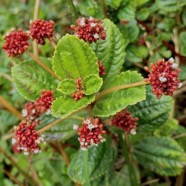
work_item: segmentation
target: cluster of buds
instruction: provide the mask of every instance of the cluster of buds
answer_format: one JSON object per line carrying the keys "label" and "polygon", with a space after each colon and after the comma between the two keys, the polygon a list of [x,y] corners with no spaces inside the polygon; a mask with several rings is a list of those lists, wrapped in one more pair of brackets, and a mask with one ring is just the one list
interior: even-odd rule
{"label": "cluster of buds", "polygon": [[23,54],[28,48],[29,46],[29,41],[28,43],[29,38],[29,34],[26,32],[24,32],[20,29],[17,31],[14,30],[4,36],[5,42],[5,43],[2,48],[3,48],[3,50],[7,52],[9,58],[10,57],[15,57],[15,56]]}
{"label": "cluster of buds", "polygon": [[[160,59],[156,64],[151,64],[151,71],[149,75],[148,75],[150,83],[153,89],[152,88],[153,93],[157,96],[158,99],[161,98],[162,94],[169,95],[171,96],[176,89],[181,87],[181,85],[182,85],[178,79],[178,74],[179,76],[180,69],[178,69],[178,65],[175,63],[173,58],[170,58],[169,60],[165,62],[164,59]],[[148,70],[147,66],[146,69]]]}
{"label": "cluster of buds", "polygon": [[131,113],[125,109],[121,111],[115,115],[112,119],[112,126],[116,126],[121,129],[125,131],[126,133],[130,133],[134,135],[136,134],[136,130],[138,118],[133,117]]}
{"label": "cluster of buds", "polygon": [[104,142],[106,140],[103,136],[106,132],[107,131],[103,130],[103,124],[100,123],[98,118],[93,119],[91,118],[87,119],[84,119],[82,122],[82,126],[74,125],[73,129],[78,131],[77,132],[79,136],[78,141],[79,139],[81,149],[83,150],[87,150],[90,147],[95,145],[96,146],[100,143]]}
{"label": "cluster of buds", "polygon": [[36,40],[37,43],[43,45],[45,44],[45,40],[46,38],[50,40],[52,40],[54,29],[54,22],[52,21],[38,20],[34,20],[36,21],[31,22],[30,27],[30,35],[32,39],[32,40]]}
{"label": "cluster of buds", "polygon": [[106,74],[105,69],[105,68],[100,60],[99,62],[98,60],[99,73],[100,77],[101,76]]}
{"label": "cluster of buds", "polygon": [[83,41],[88,41],[90,43],[95,42],[100,39],[105,40],[106,38],[106,32],[104,31],[104,27],[102,25],[102,21],[95,19],[91,17],[89,18],[79,18],[76,22],[78,26],[72,25],[71,24],[71,28],[75,31],[75,35],[81,39],[85,40]]}
{"label": "cluster of buds", "polygon": [[73,97],[71,98],[75,98],[73,99],[77,101],[79,100],[83,97],[83,93],[82,88],[83,90],[82,85],[82,80],[83,79],[80,78],[76,79],[77,88],[76,92],[71,95]]}
{"label": "cluster of buds", "polygon": [[27,155],[30,153],[34,153],[36,154],[40,152],[40,148],[39,144],[41,143],[45,143],[45,142],[42,136],[40,136],[40,134],[36,132],[35,128],[36,126],[37,125],[33,123],[31,124],[26,124],[26,122],[22,121],[19,126],[15,127],[15,133],[13,138],[12,139],[12,143],[16,152],[24,152],[25,155]]}
{"label": "cluster of buds", "polygon": [[7,52],[9,58],[10,57],[14,57],[20,55],[22,55],[28,48],[30,44],[29,44],[28,40],[31,38],[32,40],[36,40],[37,43],[43,45],[45,44],[45,39],[47,39],[52,40],[54,29],[54,22],[52,21],[38,20],[36,20],[32,22],[31,21],[30,30],[26,32],[23,32],[20,28],[18,31],[14,30],[4,36],[5,42],[3,46],[2,47],[5,52]]}

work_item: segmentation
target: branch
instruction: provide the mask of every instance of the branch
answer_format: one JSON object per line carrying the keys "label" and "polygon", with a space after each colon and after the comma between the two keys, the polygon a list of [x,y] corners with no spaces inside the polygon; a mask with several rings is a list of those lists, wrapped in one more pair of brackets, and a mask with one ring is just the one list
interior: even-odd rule
{"label": "branch", "polygon": [[63,143],[62,145],[59,141],[58,144],[57,144],[59,148],[59,150],[61,154],[64,159],[67,166],[70,164],[70,160],[63,146]]}
{"label": "branch", "polygon": [[107,10],[105,2],[105,0],[101,0],[102,7],[105,18],[108,18]]}

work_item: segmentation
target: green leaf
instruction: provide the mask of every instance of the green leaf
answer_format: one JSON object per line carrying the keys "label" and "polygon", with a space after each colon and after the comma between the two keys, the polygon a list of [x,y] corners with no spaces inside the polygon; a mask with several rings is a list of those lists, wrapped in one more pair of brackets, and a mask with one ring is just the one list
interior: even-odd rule
{"label": "green leaf", "polygon": [[138,117],[138,128],[142,131],[151,131],[159,127],[165,123],[168,118],[168,115],[173,103],[173,101],[171,97],[162,95],[161,99],[157,99],[155,95],[152,93],[152,89],[149,85],[147,88],[147,96],[145,101],[140,102],[133,106],[129,106],[128,109],[133,115],[133,116]]}
{"label": "green leaf", "polygon": [[[96,147],[92,147],[88,149],[88,166],[90,178],[91,181],[100,177],[106,173],[106,172],[110,167],[113,160],[113,151],[110,144],[111,144],[109,139],[107,139],[107,141],[101,144],[100,144]],[[68,174],[73,181],[76,182],[83,184],[85,183],[85,179],[84,164],[83,160],[84,158],[84,154],[85,152],[81,150],[79,150],[74,156],[70,163],[69,167],[68,168]]]}
{"label": "green leaf", "polygon": [[72,79],[64,79],[63,82],[62,80],[58,86],[57,90],[61,92],[66,95],[70,95],[76,91],[77,87],[76,82]]}
{"label": "green leaf", "polygon": [[94,95],[84,97],[81,99],[77,101],[72,98],[68,96],[62,95],[62,96],[58,98],[53,102],[52,107],[52,115],[56,117],[59,117],[64,118],[68,116],[72,113],[82,108],[87,106],[89,104],[94,101],[95,97]]}
{"label": "green leaf", "polygon": [[98,61],[95,54],[89,45],[75,36],[69,35],[67,34],[59,41],[55,50],[55,51],[52,63],[53,63],[53,68],[56,74],[62,79],[67,78],[75,79],[80,78],[84,79],[87,76],[91,74],[99,75],[98,66]]}
{"label": "green leaf", "polygon": [[124,6],[124,7],[120,9],[117,15],[117,17],[121,20],[130,21],[135,19],[135,11],[133,7],[131,6]]}
{"label": "green leaf", "polygon": [[125,52],[125,42],[119,30],[110,20],[106,19],[103,22],[103,24],[106,29],[106,40],[100,40],[96,42],[95,46],[93,46],[95,52],[98,58],[102,63],[105,68],[106,73],[107,74],[103,76],[104,81],[104,85],[105,84],[109,81],[111,77],[113,77],[120,72],[121,69],[124,62]]}
{"label": "green leaf", "polygon": [[[16,87],[21,95],[27,99],[28,100],[33,101],[40,96],[41,91],[44,89],[56,91],[57,83],[55,78],[49,73],[41,67],[34,61],[32,60],[28,60],[13,67],[12,70],[12,76],[14,80]],[[40,58],[42,62],[46,64],[50,69],[51,67],[51,59],[47,58]]]}
{"label": "green leaf", "polygon": [[142,8],[144,9],[140,9],[138,13],[137,11],[137,19],[140,19],[138,20],[143,21],[147,19],[150,13],[149,9],[147,8]]}
{"label": "green leaf", "polygon": [[[115,114],[129,105],[133,105],[140,101],[144,100],[146,96],[145,95],[146,90],[144,85],[140,86],[128,88],[120,90],[114,91],[111,93],[107,94],[101,98],[97,101],[93,108],[93,114],[94,116],[105,117]],[[113,78],[107,85],[104,89],[105,90],[109,89],[113,87],[143,81],[143,77],[138,73],[135,71],[128,71],[121,73],[121,74],[114,77]]]}
{"label": "green leaf", "polygon": [[186,27],[186,6],[183,10],[182,17],[183,23]]}
{"label": "green leaf", "polygon": [[120,5],[122,1],[123,0],[106,0],[106,4],[110,6],[115,9],[117,9]]}
{"label": "green leaf", "polygon": [[179,36],[179,40],[180,52],[181,55],[186,56],[186,39],[185,41],[186,36],[186,32],[181,32]]}
{"label": "green leaf", "polygon": [[90,95],[94,93],[98,92],[103,82],[102,78],[98,77],[100,76],[90,74],[90,75],[86,77],[83,81],[84,91],[85,95]]}
{"label": "green leaf", "polygon": [[186,154],[185,154],[183,149],[181,148],[177,142],[170,138],[166,137],[148,137],[144,139],[143,139],[137,144],[134,147],[133,152],[135,156],[137,161],[143,166],[156,172],[161,175],[168,176],[174,176],[180,174],[184,165],[186,165]]}

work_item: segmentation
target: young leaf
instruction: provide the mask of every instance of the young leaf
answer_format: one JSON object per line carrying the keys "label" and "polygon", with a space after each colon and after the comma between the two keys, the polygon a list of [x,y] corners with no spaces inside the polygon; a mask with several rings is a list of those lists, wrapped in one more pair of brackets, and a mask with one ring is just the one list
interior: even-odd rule
{"label": "young leaf", "polygon": [[65,79],[63,80],[62,80],[58,86],[57,90],[61,92],[66,95],[70,95],[76,91],[77,87],[76,82],[72,79]]}
{"label": "young leaf", "polygon": [[90,95],[94,93],[98,92],[103,82],[102,78],[101,78],[97,75],[93,74],[95,75],[90,74],[90,75],[86,77],[83,81],[84,89],[85,89],[84,91],[85,95]]}
{"label": "young leaf", "polygon": [[137,161],[143,166],[152,170],[156,172],[161,175],[168,176],[174,176],[180,174],[184,165],[186,164],[186,154],[185,154],[183,149],[181,148],[177,142],[170,138],[166,137],[148,137],[144,139],[143,139],[137,144],[134,147],[133,151]]}
{"label": "young leaf", "polygon": [[162,98],[161,99],[157,99],[155,95],[152,93],[152,89],[149,85],[147,88],[147,97],[145,101],[140,102],[133,106],[130,106],[127,108],[133,115],[134,116],[139,118],[138,123],[138,128],[142,131],[150,131],[154,130],[164,124],[168,118],[168,114],[172,106],[173,102],[172,98],[168,96],[162,96]]}
{"label": "young leaf", "polygon": [[103,76],[104,82],[105,84],[109,81],[111,77],[113,77],[120,72],[121,69],[124,62],[125,52],[125,42],[122,35],[119,30],[110,20],[106,19],[105,19],[103,23],[103,24],[106,29],[106,40],[100,40],[96,42],[95,46],[93,46],[95,52],[98,58],[103,64],[104,68],[105,66],[106,75]]}
{"label": "young leaf", "polygon": [[[129,105],[133,105],[145,99],[145,94],[146,90],[144,85],[141,86],[133,87],[120,90],[113,91],[112,93],[107,94],[99,99],[96,103],[93,108],[93,114],[94,116],[105,117],[115,114]],[[135,71],[126,71],[128,72],[124,72],[119,75],[115,76],[107,85],[104,89],[105,90],[109,89],[113,87],[143,81],[143,77],[140,74]]]}
{"label": "young leaf", "polygon": [[59,41],[55,50],[55,51],[52,63],[53,63],[53,68],[56,74],[62,79],[66,78],[70,78],[74,79],[81,78],[83,79],[88,75],[92,74],[99,75],[98,68],[98,61],[95,54],[92,49],[89,45],[75,36],[69,35],[67,34]]}
{"label": "young leaf", "polygon": [[95,97],[94,95],[84,97],[81,99],[77,101],[72,98],[68,96],[62,95],[62,96],[58,98],[53,102],[52,107],[52,115],[56,117],[59,117],[64,118],[68,116],[72,113],[82,108],[87,106],[89,104],[94,101]]}
{"label": "young leaf", "polygon": [[[28,100],[33,101],[38,97],[40,96],[42,90],[44,89],[53,90],[53,91],[56,90],[57,84],[56,79],[52,76],[45,70],[40,67],[35,61],[31,60],[27,61],[24,61],[24,62],[17,65],[12,68],[12,74],[16,87],[21,95],[27,99]],[[40,58],[42,62],[46,64],[50,69],[51,67],[51,59],[47,58]]]}
{"label": "young leaf", "polygon": [[[96,147],[92,147],[89,149],[88,150],[88,166],[90,178],[91,181],[98,178],[105,174],[105,173],[110,167],[112,162],[113,156],[113,151],[111,147],[110,146],[110,140],[107,139],[107,141],[103,143]],[[84,154],[85,152],[81,150],[79,150],[74,156],[70,163],[69,167],[68,168],[68,174],[73,181],[76,182],[83,184],[85,183],[85,179],[84,164],[83,160],[84,158]]]}

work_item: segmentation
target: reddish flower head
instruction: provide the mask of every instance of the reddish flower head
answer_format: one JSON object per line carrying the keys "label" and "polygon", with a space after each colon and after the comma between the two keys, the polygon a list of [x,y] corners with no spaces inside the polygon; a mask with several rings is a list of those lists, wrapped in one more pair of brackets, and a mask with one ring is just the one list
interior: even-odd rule
{"label": "reddish flower head", "polygon": [[35,103],[37,110],[37,111],[40,115],[43,114],[48,111],[49,113],[51,108],[52,103],[54,100],[55,99],[53,95],[54,93],[53,91],[49,90],[42,90],[41,95],[41,96],[39,99],[38,97]]}
{"label": "reddish flower head", "polygon": [[99,119],[97,118],[93,119],[92,118],[88,119],[84,119],[82,122],[82,126],[74,125],[74,129],[78,131],[77,132],[79,136],[78,141],[79,139],[80,145],[82,150],[86,150],[89,147],[94,145],[96,146],[100,143],[104,142],[105,140],[106,139],[102,136],[107,132],[104,130],[103,129],[103,125],[99,123]]}
{"label": "reddish flower head", "polygon": [[77,88],[76,92],[71,95],[73,97],[71,98],[75,98],[73,99],[77,101],[79,100],[83,97],[83,93],[82,88],[83,90],[82,85],[82,80],[83,79],[80,78],[76,79]]}
{"label": "reddish flower head", "polygon": [[13,138],[12,139],[12,143],[16,149],[13,150],[19,152],[20,150],[24,152],[25,155],[28,155],[30,153],[38,153],[40,152],[40,148],[39,144],[42,143],[44,143],[44,140],[42,136],[40,136],[40,134],[36,132],[35,127],[36,127],[36,123],[35,125],[34,123],[27,125],[25,121],[21,122],[19,126],[15,127],[15,133]]}
{"label": "reddish flower head", "polygon": [[114,116],[112,120],[112,126],[116,126],[121,129],[125,131],[127,133],[136,134],[136,129],[138,118],[134,118],[130,112],[129,112],[125,109],[121,111]]}
{"label": "reddish flower head", "polygon": [[24,32],[20,29],[17,31],[14,30],[4,36],[5,42],[2,48],[3,48],[4,51],[6,51],[9,57],[15,57],[15,56],[23,54],[25,51],[26,50],[27,50],[29,46],[29,41],[28,43],[29,37],[28,33]]}
{"label": "reddish flower head", "polygon": [[30,27],[30,35],[32,39],[32,40],[36,40],[38,44],[44,45],[45,43],[45,39],[47,39],[52,40],[54,29],[54,22],[52,21],[38,20],[34,20],[36,21],[31,22]]}
{"label": "reddish flower head", "polygon": [[100,60],[99,62],[98,60],[99,73],[100,76],[107,74],[105,72],[105,68]]}
{"label": "reddish flower head", "polygon": [[176,89],[182,85],[178,79],[178,77],[180,70],[178,69],[178,65],[175,63],[173,58],[170,58],[169,60],[165,62],[163,59],[159,60],[156,64],[151,64],[151,71],[149,75],[148,75],[150,83],[150,84],[153,88],[152,90],[155,95],[156,95],[158,99],[161,98],[162,94],[169,95],[171,96]]}
{"label": "reddish flower head", "polygon": [[75,35],[79,37],[79,38],[84,40],[90,42],[90,43],[95,42],[100,39],[105,40],[106,38],[106,32],[104,31],[104,27],[102,25],[102,21],[95,19],[91,17],[89,18],[80,18],[75,22],[79,25],[77,27],[74,25],[71,26],[71,28],[75,31]]}

